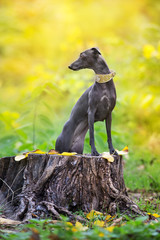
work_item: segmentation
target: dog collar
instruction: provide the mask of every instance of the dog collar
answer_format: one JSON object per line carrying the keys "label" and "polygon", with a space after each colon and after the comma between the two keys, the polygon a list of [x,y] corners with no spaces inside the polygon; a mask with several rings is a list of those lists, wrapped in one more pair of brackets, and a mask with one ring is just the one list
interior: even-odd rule
{"label": "dog collar", "polygon": [[96,74],[96,76],[95,81],[99,83],[105,83],[111,80],[116,74],[116,72],[112,71],[110,72],[112,73],[106,74]]}

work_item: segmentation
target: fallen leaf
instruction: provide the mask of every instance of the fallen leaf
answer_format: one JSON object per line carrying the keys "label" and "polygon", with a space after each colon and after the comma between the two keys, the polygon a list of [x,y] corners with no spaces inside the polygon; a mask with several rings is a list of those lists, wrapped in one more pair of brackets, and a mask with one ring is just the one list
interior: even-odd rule
{"label": "fallen leaf", "polygon": [[128,146],[125,146],[122,150],[122,151],[127,152],[129,151]]}
{"label": "fallen leaf", "polygon": [[32,229],[32,234],[29,239],[30,240],[40,240],[40,238],[39,231],[37,229],[33,228]]}
{"label": "fallen leaf", "polygon": [[96,220],[94,223],[95,226],[104,227],[105,223],[105,222],[100,220]]}
{"label": "fallen leaf", "polygon": [[104,237],[104,233],[101,232],[97,235],[99,235],[99,237]]}
{"label": "fallen leaf", "polygon": [[107,221],[113,217],[111,215],[107,215],[105,219]]}
{"label": "fallen leaf", "polygon": [[93,210],[91,210],[87,215],[86,217],[89,219],[93,219],[95,217],[101,215],[99,216],[103,215],[103,213]]}
{"label": "fallen leaf", "polygon": [[122,222],[122,218],[123,219],[121,216],[120,218],[118,218],[114,220],[113,219],[113,223],[112,226],[116,226],[117,225],[121,222]]}
{"label": "fallen leaf", "polygon": [[15,156],[15,161],[21,161],[21,160],[26,158],[27,156],[22,154],[20,155]]}
{"label": "fallen leaf", "polygon": [[75,152],[64,152],[58,155],[67,156],[72,156],[78,154]]}
{"label": "fallen leaf", "polygon": [[106,159],[110,162],[114,162],[114,157],[107,152],[103,152],[102,154],[102,158]]}
{"label": "fallen leaf", "polygon": [[119,155],[127,155],[128,153],[128,146],[127,146],[120,151],[116,149],[116,151],[118,154]]}
{"label": "fallen leaf", "polygon": [[108,230],[106,231],[112,232],[115,226],[111,226],[104,229]]}
{"label": "fallen leaf", "polygon": [[46,152],[44,152],[38,149],[35,150],[29,153],[38,154],[46,154]]}
{"label": "fallen leaf", "polygon": [[160,215],[156,213],[155,213],[151,215],[155,217],[157,218],[160,218]]}
{"label": "fallen leaf", "polygon": [[67,226],[72,227],[74,225],[70,222],[66,222],[66,224]]}
{"label": "fallen leaf", "polygon": [[55,235],[56,234],[51,233],[48,237],[49,240],[60,240],[59,236]]}
{"label": "fallen leaf", "polygon": [[15,157],[15,161],[21,161],[23,159],[27,158],[29,154],[32,154],[30,153],[35,154],[44,154],[46,153],[38,149],[31,151],[23,153],[23,154],[18,155]]}
{"label": "fallen leaf", "polygon": [[4,218],[0,218],[0,225],[18,225],[22,223],[19,221],[17,221],[9,219]]}
{"label": "fallen leaf", "polygon": [[53,149],[52,149],[48,151],[48,154],[60,154],[58,152]]}
{"label": "fallen leaf", "polygon": [[6,229],[2,230],[4,229],[0,229],[0,233],[2,233],[7,234],[5,233],[10,234],[14,234],[18,232],[15,231]]}
{"label": "fallen leaf", "polygon": [[80,222],[76,221],[75,226],[75,227],[77,230],[78,231],[84,231],[88,229],[88,227],[82,225]]}

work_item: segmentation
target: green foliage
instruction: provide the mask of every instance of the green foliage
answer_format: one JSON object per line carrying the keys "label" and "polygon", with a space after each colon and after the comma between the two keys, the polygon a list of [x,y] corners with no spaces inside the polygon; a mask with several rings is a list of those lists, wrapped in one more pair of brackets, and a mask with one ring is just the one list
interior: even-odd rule
{"label": "green foliage", "polygon": [[67,219],[63,217],[63,221],[58,222],[53,224],[52,220],[30,220],[30,223],[26,225],[22,231],[17,233],[17,232],[10,234],[0,234],[1,239],[14,240],[19,239],[19,240],[37,239],[39,239],[35,236],[40,237],[41,240],[54,239],[68,240],[75,239],[86,239],[90,240],[109,239],[118,239],[123,240],[132,239],[136,239],[136,240],[144,238],[145,239],[149,239],[153,238],[158,240],[160,235],[160,222],[155,223],[153,222],[149,223],[145,223],[148,217],[140,217],[132,220],[127,217],[127,221],[119,227],[118,226],[114,227],[113,231],[109,231],[106,229],[100,227],[94,226],[91,228],[85,230],[81,230],[73,226],[71,223],[67,222]]}
{"label": "green foliage", "polygon": [[147,218],[143,217],[144,218],[140,217],[135,220],[132,220],[123,226],[119,228],[116,228],[111,239],[112,239],[116,238],[121,240],[134,239],[138,240],[143,238],[148,240],[149,239],[153,238],[154,239],[159,239],[160,233],[159,234],[160,226],[160,222],[152,224],[145,224],[143,221]]}

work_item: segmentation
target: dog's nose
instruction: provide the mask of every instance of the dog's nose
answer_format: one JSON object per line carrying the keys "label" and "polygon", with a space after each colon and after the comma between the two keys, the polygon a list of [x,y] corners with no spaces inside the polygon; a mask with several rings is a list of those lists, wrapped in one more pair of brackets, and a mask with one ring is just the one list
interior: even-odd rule
{"label": "dog's nose", "polygon": [[70,69],[72,69],[70,64],[68,67]]}

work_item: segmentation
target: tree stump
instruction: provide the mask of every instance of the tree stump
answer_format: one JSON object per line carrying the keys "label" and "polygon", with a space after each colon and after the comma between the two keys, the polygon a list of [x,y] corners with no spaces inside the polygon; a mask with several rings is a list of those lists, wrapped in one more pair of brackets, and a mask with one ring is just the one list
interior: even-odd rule
{"label": "tree stump", "polygon": [[29,154],[27,158],[18,162],[14,160],[14,157],[0,158],[0,204],[3,208],[7,217],[19,220],[25,220],[30,219],[33,217],[47,217],[51,216],[55,219],[61,219],[60,214],[68,215],[69,217],[73,217],[73,212],[81,210],[85,212],[91,211],[92,209],[107,212],[112,215],[114,215],[118,209],[122,212],[144,215],[137,205],[128,197],[123,177],[123,161],[121,156],[114,156],[114,161],[112,164],[100,156],[95,156],[79,155],[69,156],[42,154]]}

